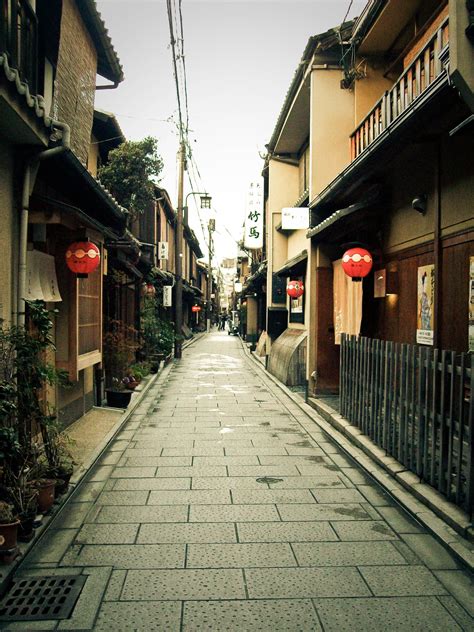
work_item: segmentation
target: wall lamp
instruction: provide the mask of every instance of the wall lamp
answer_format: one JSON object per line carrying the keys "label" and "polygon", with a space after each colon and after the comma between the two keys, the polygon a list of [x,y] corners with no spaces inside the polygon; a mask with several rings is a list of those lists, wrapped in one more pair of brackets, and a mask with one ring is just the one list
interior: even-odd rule
{"label": "wall lamp", "polygon": [[427,196],[426,194],[422,194],[417,196],[412,200],[412,208],[422,215],[425,215],[427,208]]}

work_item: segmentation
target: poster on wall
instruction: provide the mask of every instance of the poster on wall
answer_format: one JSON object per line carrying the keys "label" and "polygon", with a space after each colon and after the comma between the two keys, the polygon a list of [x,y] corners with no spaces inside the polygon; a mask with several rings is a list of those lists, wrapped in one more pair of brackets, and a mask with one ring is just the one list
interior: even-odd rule
{"label": "poster on wall", "polygon": [[474,352],[474,256],[470,256],[470,264],[469,268],[470,272],[469,279],[469,331],[468,335],[469,341],[469,352]]}
{"label": "poster on wall", "polygon": [[433,345],[434,339],[434,284],[435,280],[434,271],[434,264],[418,267],[418,277],[417,286],[418,290],[417,311],[417,329],[416,340],[418,344]]}

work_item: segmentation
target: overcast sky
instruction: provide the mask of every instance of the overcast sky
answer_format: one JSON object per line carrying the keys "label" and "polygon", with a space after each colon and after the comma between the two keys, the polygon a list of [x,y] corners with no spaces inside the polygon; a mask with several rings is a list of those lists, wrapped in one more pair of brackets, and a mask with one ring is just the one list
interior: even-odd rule
{"label": "overcast sky", "polygon": [[[293,75],[309,37],[340,24],[350,4],[350,0],[183,0],[182,4],[192,146],[203,184],[212,197],[216,220],[216,252],[218,258],[236,256],[236,246],[229,233],[237,240],[241,238],[246,196],[250,182],[260,176],[263,163],[259,155],[268,143]],[[140,139],[147,135],[157,136],[164,163],[162,183],[176,205],[176,157],[178,146],[176,125],[177,103],[173,74],[166,0],[98,0],[97,4],[124,68],[125,79],[118,89],[97,92],[96,106],[116,113],[125,135],[130,139]],[[202,241],[202,236],[196,209],[190,203],[190,223]],[[354,0],[349,17],[357,15],[365,4],[365,0]],[[185,194],[192,189],[186,179]],[[202,218],[206,224],[209,216],[202,211]]]}

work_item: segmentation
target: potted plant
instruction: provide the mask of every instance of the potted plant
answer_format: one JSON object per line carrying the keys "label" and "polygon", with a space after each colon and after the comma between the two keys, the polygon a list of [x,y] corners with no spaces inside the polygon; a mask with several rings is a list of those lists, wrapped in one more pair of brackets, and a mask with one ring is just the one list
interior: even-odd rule
{"label": "potted plant", "polygon": [[106,382],[106,392],[107,404],[113,407],[126,408],[130,401],[132,392],[127,389],[127,382],[123,381],[129,374],[129,368],[135,359],[135,354],[138,347],[137,339],[138,333],[134,328],[119,320],[112,320],[107,323],[107,330],[104,336],[103,344],[103,348]]}
{"label": "potted plant", "polygon": [[22,541],[27,541],[31,540],[34,534],[33,527],[38,505],[38,492],[32,484],[32,482],[35,477],[35,472],[39,471],[36,464],[32,466],[28,463],[28,459],[23,456],[23,459],[18,458],[15,464],[10,463],[4,472],[4,476],[5,490],[15,509],[15,513],[18,517],[19,521],[18,530],[18,539]]}
{"label": "potted plant", "polygon": [[19,522],[18,518],[15,515],[13,505],[5,501],[0,501],[0,553],[5,553],[15,549],[17,542],[17,533]]}
{"label": "potted plant", "polygon": [[73,442],[67,433],[63,430],[61,425],[55,415],[45,416],[41,429],[42,433],[44,450],[43,460],[39,460],[43,470],[42,478],[53,479],[56,481],[55,493],[59,496],[67,491],[70,479],[73,472],[75,463],[71,451],[71,447]]}
{"label": "potted plant", "polygon": [[142,336],[144,356],[151,362],[151,372],[157,372],[160,362],[171,356],[173,350],[175,338],[174,328],[171,323],[159,317],[157,311],[157,300],[152,298],[147,298],[145,304],[142,314]]}

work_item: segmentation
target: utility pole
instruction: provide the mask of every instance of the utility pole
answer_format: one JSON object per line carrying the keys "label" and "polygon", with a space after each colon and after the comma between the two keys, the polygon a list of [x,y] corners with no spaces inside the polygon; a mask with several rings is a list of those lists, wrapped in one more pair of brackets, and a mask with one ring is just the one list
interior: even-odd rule
{"label": "utility pole", "polygon": [[208,223],[209,240],[209,249],[208,272],[207,301],[207,333],[211,332],[210,331],[211,323],[211,311],[212,289],[212,251],[213,249],[212,234],[215,229],[215,219],[210,219]]}
{"label": "utility pole", "polygon": [[175,270],[176,274],[175,295],[175,349],[174,356],[179,360],[182,356],[182,327],[183,323],[182,280],[182,267],[183,225],[183,197],[185,161],[186,158],[184,141],[181,141],[178,156],[179,165],[178,170],[178,190],[177,213],[177,218],[175,234]]}

